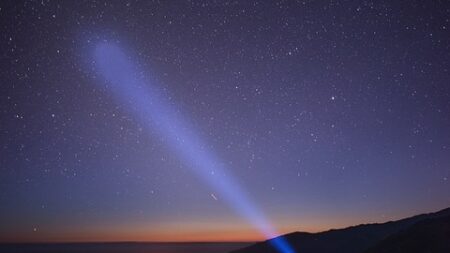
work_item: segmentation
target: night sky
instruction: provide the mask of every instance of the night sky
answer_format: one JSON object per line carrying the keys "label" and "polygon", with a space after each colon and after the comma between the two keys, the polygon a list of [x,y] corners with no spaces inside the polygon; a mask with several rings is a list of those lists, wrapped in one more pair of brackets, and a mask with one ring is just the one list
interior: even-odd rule
{"label": "night sky", "polygon": [[218,156],[229,175],[281,234],[296,231],[318,231],[362,223],[387,221],[425,212],[437,211],[450,205],[450,3],[446,1],[385,1],[6,1],[0,3],[0,145],[0,241],[242,241],[263,239],[262,235],[210,185],[206,184],[167,142],[166,137],[142,124],[107,88],[106,80],[96,70],[93,50],[100,42],[119,46],[140,70],[139,75],[156,81],[151,82],[152,89],[158,89],[174,109],[191,123],[205,144],[204,148]]}

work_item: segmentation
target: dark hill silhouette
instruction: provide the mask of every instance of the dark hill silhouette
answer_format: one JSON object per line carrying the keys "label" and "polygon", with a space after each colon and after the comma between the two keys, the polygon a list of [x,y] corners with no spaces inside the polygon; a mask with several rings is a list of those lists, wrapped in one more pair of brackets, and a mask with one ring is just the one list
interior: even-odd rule
{"label": "dark hill silhouette", "polygon": [[425,252],[440,253],[450,253],[450,216],[428,219],[419,222],[407,229],[390,236],[379,243],[375,246],[365,252],[366,253],[400,253],[404,252],[413,253],[421,253]]}
{"label": "dark hill silhouette", "polygon": [[[283,235],[297,253],[361,253],[376,245],[386,239],[390,236],[407,229],[422,221],[438,218],[450,217],[450,207],[435,213],[423,214],[400,220],[377,224],[367,224],[349,227],[342,229],[336,229],[318,233],[293,232],[289,234]],[[234,251],[231,253],[279,253],[271,245],[268,240],[239,250]],[[380,244],[379,247],[386,247],[394,242],[387,241],[385,246]],[[379,251],[374,251],[370,251],[370,253]]]}

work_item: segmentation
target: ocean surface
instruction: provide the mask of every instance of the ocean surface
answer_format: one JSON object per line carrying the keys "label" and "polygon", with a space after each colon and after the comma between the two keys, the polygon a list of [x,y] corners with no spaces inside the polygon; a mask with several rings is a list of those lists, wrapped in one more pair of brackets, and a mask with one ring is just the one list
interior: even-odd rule
{"label": "ocean surface", "polygon": [[0,244],[0,252],[3,253],[226,253],[236,249],[246,247],[252,243],[59,243],[57,244]]}

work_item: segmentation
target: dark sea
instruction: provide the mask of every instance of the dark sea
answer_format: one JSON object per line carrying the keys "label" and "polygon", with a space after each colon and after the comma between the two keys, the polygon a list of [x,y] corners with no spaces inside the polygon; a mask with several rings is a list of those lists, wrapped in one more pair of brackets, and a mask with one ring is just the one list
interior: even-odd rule
{"label": "dark sea", "polygon": [[0,244],[0,252],[3,253],[224,253],[248,246],[252,243],[59,243],[57,244]]}

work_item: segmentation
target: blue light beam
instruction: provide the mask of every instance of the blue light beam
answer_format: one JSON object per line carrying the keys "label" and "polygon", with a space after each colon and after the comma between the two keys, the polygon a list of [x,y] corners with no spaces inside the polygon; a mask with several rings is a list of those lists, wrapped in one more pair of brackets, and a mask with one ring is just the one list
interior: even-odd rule
{"label": "blue light beam", "polygon": [[245,218],[268,239],[272,238],[270,242],[274,248],[281,253],[295,253],[284,237],[277,237],[277,233],[261,211],[253,204],[245,193],[229,174],[224,165],[196,133],[195,129],[165,97],[163,93],[154,85],[154,81],[146,80],[138,69],[118,46],[114,44],[104,42],[98,44],[94,54],[96,71],[106,80],[103,84],[112,93],[116,100],[144,126],[149,130],[155,131],[164,138],[167,146],[178,155],[182,161],[190,166],[195,174],[218,193],[234,210]]}

